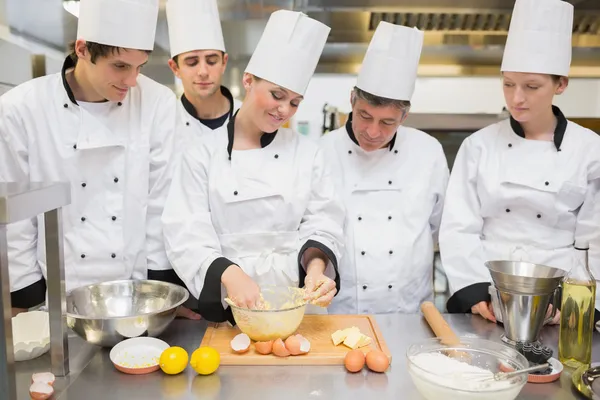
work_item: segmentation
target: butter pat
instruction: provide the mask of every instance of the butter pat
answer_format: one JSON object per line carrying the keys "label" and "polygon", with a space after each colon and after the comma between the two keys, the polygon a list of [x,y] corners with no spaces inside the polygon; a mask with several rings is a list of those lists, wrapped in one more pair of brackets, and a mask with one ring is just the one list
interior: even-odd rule
{"label": "butter pat", "polygon": [[361,340],[363,335],[361,334],[359,330],[355,330],[357,331],[352,331],[348,334],[343,343],[346,346],[354,350],[354,349],[358,348],[359,343]]}
{"label": "butter pat", "polygon": [[371,338],[363,334],[361,334],[361,338],[358,344],[358,348],[361,348],[367,346],[371,344],[372,340]]}
{"label": "butter pat", "polygon": [[342,343],[343,343],[350,333],[355,332],[359,333],[360,335],[360,331],[357,327],[353,327],[335,331],[331,336],[335,347],[336,346]]}
{"label": "butter pat", "polygon": [[345,330],[338,330],[331,335],[331,336],[334,346],[336,346],[343,342],[344,341],[346,337]]}

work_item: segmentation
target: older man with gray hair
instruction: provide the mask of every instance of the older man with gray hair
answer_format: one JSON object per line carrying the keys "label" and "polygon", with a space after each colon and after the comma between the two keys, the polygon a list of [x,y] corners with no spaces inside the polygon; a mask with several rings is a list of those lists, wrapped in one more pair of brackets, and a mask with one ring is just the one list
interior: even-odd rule
{"label": "older man with gray hair", "polygon": [[324,136],[321,143],[328,157],[335,165],[335,180],[339,185],[347,210],[345,225],[346,250],[340,265],[341,290],[329,308],[329,313],[364,313],[417,312],[420,302],[432,298],[434,246],[440,222],[449,172],[445,155],[439,142],[425,133],[402,125],[409,113],[423,41],[423,33],[416,29],[381,22],[376,30],[363,61],[357,84],[351,95],[352,111],[345,126]]}

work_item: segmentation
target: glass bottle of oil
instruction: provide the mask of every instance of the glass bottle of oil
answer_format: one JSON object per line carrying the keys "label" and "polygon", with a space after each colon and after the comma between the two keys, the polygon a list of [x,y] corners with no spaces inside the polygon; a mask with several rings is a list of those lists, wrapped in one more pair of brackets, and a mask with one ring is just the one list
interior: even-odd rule
{"label": "glass bottle of oil", "polygon": [[594,325],[596,282],[589,268],[588,257],[589,244],[585,242],[575,242],[576,255],[574,265],[564,279],[563,284],[558,351],[558,356],[561,363],[568,367],[577,368],[591,365],[592,340]]}

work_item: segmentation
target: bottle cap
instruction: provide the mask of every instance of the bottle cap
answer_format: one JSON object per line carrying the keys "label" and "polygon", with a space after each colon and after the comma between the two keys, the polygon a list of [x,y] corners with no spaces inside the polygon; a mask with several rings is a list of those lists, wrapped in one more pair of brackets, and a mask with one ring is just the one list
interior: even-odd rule
{"label": "bottle cap", "polygon": [[584,240],[579,239],[577,240],[576,240],[574,245],[575,249],[580,250],[589,250],[589,242]]}

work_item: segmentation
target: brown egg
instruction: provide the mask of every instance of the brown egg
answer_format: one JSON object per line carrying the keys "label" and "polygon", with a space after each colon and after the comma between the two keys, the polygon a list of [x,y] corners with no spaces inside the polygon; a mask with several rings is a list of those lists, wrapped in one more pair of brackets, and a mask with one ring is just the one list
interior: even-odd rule
{"label": "brown egg", "polygon": [[265,342],[256,342],[254,345],[255,349],[259,354],[266,355],[271,354],[273,347],[273,341],[267,341]]}
{"label": "brown egg", "polygon": [[356,350],[349,351],[346,355],[344,360],[344,364],[347,370],[354,373],[360,371],[364,367],[365,363],[365,357],[364,353],[360,350],[356,349]]}
{"label": "brown egg", "polygon": [[281,338],[279,338],[273,342],[273,346],[272,351],[275,356],[282,357],[288,357],[290,354],[284,343]]}
{"label": "brown egg", "polygon": [[297,355],[301,354],[301,341],[297,336],[293,336],[293,335],[288,337],[285,341],[285,346],[292,356],[293,355]]}
{"label": "brown egg", "polygon": [[387,356],[383,352],[379,350],[371,350],[366,356],[366,361],[367,367],[371,370],[375,372],[379,372],[381,373],[386,371],[389,365],[389,360]]}

